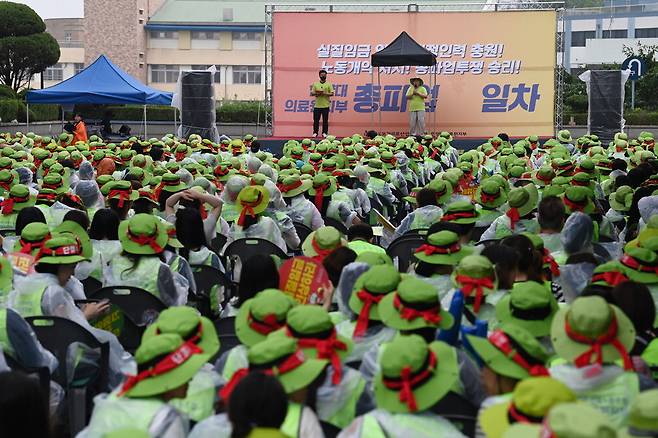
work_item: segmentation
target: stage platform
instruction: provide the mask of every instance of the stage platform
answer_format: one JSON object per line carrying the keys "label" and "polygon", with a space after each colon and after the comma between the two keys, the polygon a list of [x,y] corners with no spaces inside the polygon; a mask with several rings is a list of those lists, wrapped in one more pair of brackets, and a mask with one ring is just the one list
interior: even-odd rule
{"label": "stage platform", "polygon": [[[258,140],[261,144],[262,150],[273,153],[276,156],[281,156],[283,144],[287,142],[291,138],[277,137],[259,137]],[[461,138],[459,139],[455,139],[452,143],[455,148],[466,151],[467,150],[473,149],[486,142],[489,138]],[[322,138],[313,139],[317,141],[321,140]],[[295,140],[301,141],[302,137]],[[513,142],[519,139],[512,139]]]}

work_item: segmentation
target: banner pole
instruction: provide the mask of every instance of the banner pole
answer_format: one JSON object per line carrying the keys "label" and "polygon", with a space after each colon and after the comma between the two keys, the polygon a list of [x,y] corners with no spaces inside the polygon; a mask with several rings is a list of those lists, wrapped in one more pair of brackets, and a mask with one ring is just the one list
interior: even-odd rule
{"label": "banner pole", "polygon": [[633,111],[635,108],[635,81],[631,81],[631,89],[632,93],[631,98],[631,105]]}
{"label": "banner pole", "polygon": [[[381,105],[378,105],[379,123],[379,132],[381,135],[382,126],[382,122]],[[378,73],[378,89],[382,88],[381,87],[381,74],[379,69],[379,67],[377,71]],[[373,97],[374,95],[375,90],[373,88]]]}

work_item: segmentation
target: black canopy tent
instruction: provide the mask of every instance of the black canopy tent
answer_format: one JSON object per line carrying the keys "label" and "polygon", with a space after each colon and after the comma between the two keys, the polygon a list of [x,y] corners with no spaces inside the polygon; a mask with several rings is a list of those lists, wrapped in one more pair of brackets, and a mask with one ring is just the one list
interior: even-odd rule
{"label": "black canopy tent", "polygon": [[[378,89],[381,89],[379,67],[402,66],[426,66],[430,67],[436,65],[437,60],[434,54],[416,42],[410,35],[403,31],[400,35],[382,50],[371,55],[371,65],[373,68],[371,72],[371,83],[374,83],[374,69],[377,68]],[[430,93],[436,82],[436,68],[430,75]],[[374,108],[374,89],[371,95],[371,108]],[[379,123],[381,131],[381,107],[379,107]],[[433,113],[433,125],[436,120],[436,107]],[[371,112],[372,119],[374,123],[374,112]]]}

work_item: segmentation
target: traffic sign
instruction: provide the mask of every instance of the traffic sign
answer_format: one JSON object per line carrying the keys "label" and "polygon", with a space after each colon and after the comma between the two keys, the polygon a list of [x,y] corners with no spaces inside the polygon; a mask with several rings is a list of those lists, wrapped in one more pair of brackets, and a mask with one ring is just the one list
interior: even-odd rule
{"label": "traffic sign", "polygon": [[631,74],[629,78],[632,81],[636,81],[646,73],[646,65],[643,59],[636,57],[628,57],[622,64],[622,70],[630,70]]}

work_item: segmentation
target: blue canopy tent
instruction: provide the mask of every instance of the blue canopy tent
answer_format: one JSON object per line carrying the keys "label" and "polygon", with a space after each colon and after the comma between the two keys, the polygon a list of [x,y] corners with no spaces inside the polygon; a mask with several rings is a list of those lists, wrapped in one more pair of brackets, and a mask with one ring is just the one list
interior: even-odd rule
{"label": "blue canopy tent", "polygon": [[83,104],[140,104],[144,106],[144,133],[146,137],[146,105],[170,105],[173,97],[172,93],[156,90],[143,84],[112,63],[105,55],[101,55],[90,65],[76,75],[56,85],[40,90],[32,90],[27,93],[26,99],[28,104],[58,104],[62,105]]}

